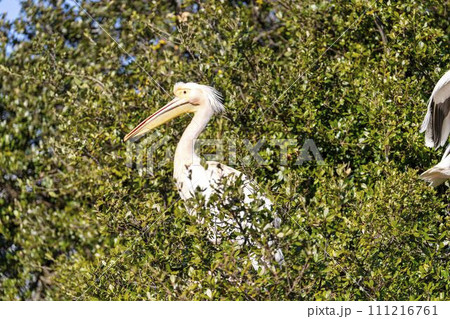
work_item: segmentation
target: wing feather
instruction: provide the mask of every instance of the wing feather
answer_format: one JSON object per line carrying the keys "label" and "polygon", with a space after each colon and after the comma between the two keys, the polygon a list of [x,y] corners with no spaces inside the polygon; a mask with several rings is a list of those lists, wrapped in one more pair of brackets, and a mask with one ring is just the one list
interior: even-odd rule
{"label": "wing feather", "polygon": [[432,139],[436,148],[444,145],[447,139],[449,134],[450,124],[447,118],[450,110],[450,97],[442,103],[437,104],[432,100],[432,114],[433,112],[432,121],[432,126],[431,124],[432,132]]}
{"label": "wing feather", "polygon": [[443,75],[434,88],[428,103],[428,108],[427,113],[421,127],[420,132],[425,132],[425,146],[437,148],[444,145],[450,133],[450,115],[449,117],[450,109],[450,71],[448,71]]}

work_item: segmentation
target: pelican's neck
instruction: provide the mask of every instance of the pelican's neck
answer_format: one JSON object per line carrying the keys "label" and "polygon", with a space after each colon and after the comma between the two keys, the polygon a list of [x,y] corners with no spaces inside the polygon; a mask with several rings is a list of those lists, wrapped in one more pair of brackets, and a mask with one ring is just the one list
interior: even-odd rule
{"label": "pelican's neck", "polygon": [[212,110],[208,108],[200,108],[195,114],[193,118],[190,123],[185,130],[176,148],[174,159],[174,178],[177,179],[182,175],[185,170],[187,166],[194,164],[199,164],[200,160],[199,156],[195,152],[194,146],[196,140],[200,134],[205,128],[210,119],[213,114]]}

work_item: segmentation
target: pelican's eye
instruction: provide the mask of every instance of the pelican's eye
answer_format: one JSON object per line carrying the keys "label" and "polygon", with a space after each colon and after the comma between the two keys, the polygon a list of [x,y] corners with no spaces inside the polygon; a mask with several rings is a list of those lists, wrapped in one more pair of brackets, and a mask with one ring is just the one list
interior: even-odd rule
{"label": "pelican's eye", "polygon": [[183,91],[183,94],[186,94],[186,91]]}

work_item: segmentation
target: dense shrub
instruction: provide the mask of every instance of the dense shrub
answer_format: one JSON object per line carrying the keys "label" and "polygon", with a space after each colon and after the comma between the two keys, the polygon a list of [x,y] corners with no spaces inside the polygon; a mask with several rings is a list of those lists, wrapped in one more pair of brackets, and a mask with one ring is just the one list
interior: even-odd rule
{"label": "dense shrub", "polygon": [[[449,299],[449,193],[446,185],[434,190],[416,178],[419,173],[437,162],[443,152],[424,148],[424,138],[418,132],[433,85],[450,65],[448,1],[264,1],[82,1],[83,11],[70,0],[25,1],[21,18],[11,22],[0,16],[0,295],[2,299],[129,299],[336,300],[409,299],[434,300]],[[165,163],[150,175],[129,161],[137,146],[123,143],[122,138],[137,123],[170,99],[172,85],[179,81],[192,81],[212,85],[225,94],[226,116],[215,117],[201,137],[229,141],[285,139],[295,139],[298,146],[289,148],[288,165],[279,166],[280,149],[266,144],[259,152],[268,165],[232,165],[254,179],[273,200],[274,209],[283,221],[281,228],[265,230],[285,252],[285,263],[257,273],[246,261],[250,247],[238,248],[226,240],[217,246],[207,240],[207,224],[199,224],[196,217],[188,215],[172,181],[172,163]],[[172,151],[189,119],[188,115],[156,130],[171,140],[153,156],[162,159],[166,149]],[[311,161],[294,165],[305,139],[313,139],[323,157],[325,166]],[[238,147],[238,159],[246,155],[245,148]],[[255,210],[254,217],[268,219]],[[208,220],[207,210],[201,210],[202,216]],[[227,191],[238,193],[239,187]]]}

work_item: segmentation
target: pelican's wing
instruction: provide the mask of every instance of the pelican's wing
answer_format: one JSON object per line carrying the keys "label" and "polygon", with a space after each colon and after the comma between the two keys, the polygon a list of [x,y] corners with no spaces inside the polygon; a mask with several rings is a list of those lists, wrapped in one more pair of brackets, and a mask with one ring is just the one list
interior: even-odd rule
{"label": "pelican's wing", "polygon": [[450,115],[449,117],[450,109],[450,71],[447,71],[444,75],[438,82],[435,87],[429,100],[427,113],[421,127],[420,132],[425,132],[425,144],[429,147],[435,147],[437,148],[444,145],[450,133]]}
{"label": "pelican's wing", "polygon": [[450,178],[450,167],[443,167],[440,163],[435,166],[429,169],[420,175],[420,178],[425,181],[430,183],[430,186],[435,187],[436,187],[440,185]]}
{"label": "pelican's wing", "polygon": [[255,195],[259,199],[264,200],[264,206],[266,209],[270,209],[273,203],[266,197],[256,190],[253,183],[248,179],[248,177],[241,172],[235,169],[221,163],[213,161],[207,161],[208,167],[207,171],[212,181],[218,184],[222,183],[220,181],[226,178],[230,179],[232,181],[239,177],[243,181],[244,193],[245,196],[244,203],[248,204],[254,201]]}
{"label": "pelican's wing", "polygon": [[[249,204],[255,201],[255,198],[260,205],[260,210],[265,209],[272,212],[273,220],[271,225],[277,228],[279,228],[281,224],[281,220],[275,211],[272,211],[272,202],[258,190],[256,185],[248,179],[248,177],[239,171],[226,165],[213,161],[207,161],[208,166],[207,171],[208,174],[211,178],[212,188],[217,190],[217,186],[224,182],[224,180],[234,181],[237,179],[243,180],[244,204]],[[269,240],[268,244],[272,255],[275,261],[280,265],[284,262],[284,255],[281,249],[276,247],[277,245],[274,240]],[[270,265],[270,261],[263,257],[259,258],[253,254],[249,256],[254,269],[257,270],[266,267],[263,265]],[[248,228],[257,229],[253,223],[247,220],[245,213],[241,211],[239,215],[242,220],[240,222],[241,227]],[[236,222],[232,219],[222,220],[216,219],[217,224],[222,224],[234,225],[234,229],[239,232],[241,228],[236,226]],[[237,243],[240,245],[244,244],[245,240],[245,236],[242,235],[236,238]],[[252,244],[254,240],[250,239],[250,244]],[[262,233],[261,229],[257,230]]]}
{"label": "pelican's wing", "polygon": [[194,196],[194,193],[199,189],[208,201],[213,193],[222,192],[224,185],[224,181],[234,182],[238,179],[242,180],[247,204],[247,197],[251,194],[255,192],[247,177],[239,171],[221,163],[212,161],[207,161],[208,166],[206,170],[201,164],[192,164],[180,173],[176,174],[177,183],[182,199],[188,199]]}
{"label": "pelican's wing", "polygon": [[430,183],[430,186],[434,187],[438,186],[450,178],[450,156],[448,156],[450,152],[450,147],[449,145],[444,153],[443,157],[439,163],[433,167],[429,169],[420,175],[420,178]]}
{"label": "pelican's wing", "polygon": [[[200,163],[191,165],[187,167],[181,172],[175,172],[178,188],[183,199],[188,199],[193,197],[196,190],[201,192],[208,203],[212,195],[216,194],[220,195],[220,200],[228,204],[233,203],[234,198],[228,198],[224,193],[227,187],[240,180],[242,183],[236,183],[243,188],[244,204],[249,204],[257,200],[261,210],[271,210],[272,202],[260,192],[256,190],[253,183],[244,174],[237,170],[221,163],[213,161],[207,161],[207,170]],[[246,235],[241,231],[244,229],[249,229],[257,230],[251,219],[251,212],[239,211],[238,214],[228,214],[222,215],[220,206],[213,202],[207,206],[211,219],[211,223],[209,227],[208,239],[214,244],[219,244],[225,236],[227,237],[233,234],[237,237],[232,241],[241,246],[247,244],[252,245],[258,245],[253,237]],[[281,249],[277,248],[274,240],[269,240],[268,245],[271,249],[272,256],[278,264],[282,264],[284,260],[284,256]],[[255,253],[251,253],[249,257],[253,267],[257,270],[265,265],[270,265],[270,261],[262,255],[259,259]],[[274,219],[272,223],[265,226],[263,230],[258,232],[262,234],[264,230],[273,226],[279,228],[282,220],[277,216],[276,212],[272,212]],[[197,207],[187,207],[189,214],[196,215]],[[204,223],[204,218],[199,218],[199,223]],[[240,210],[240,204],[234,207]]]}

